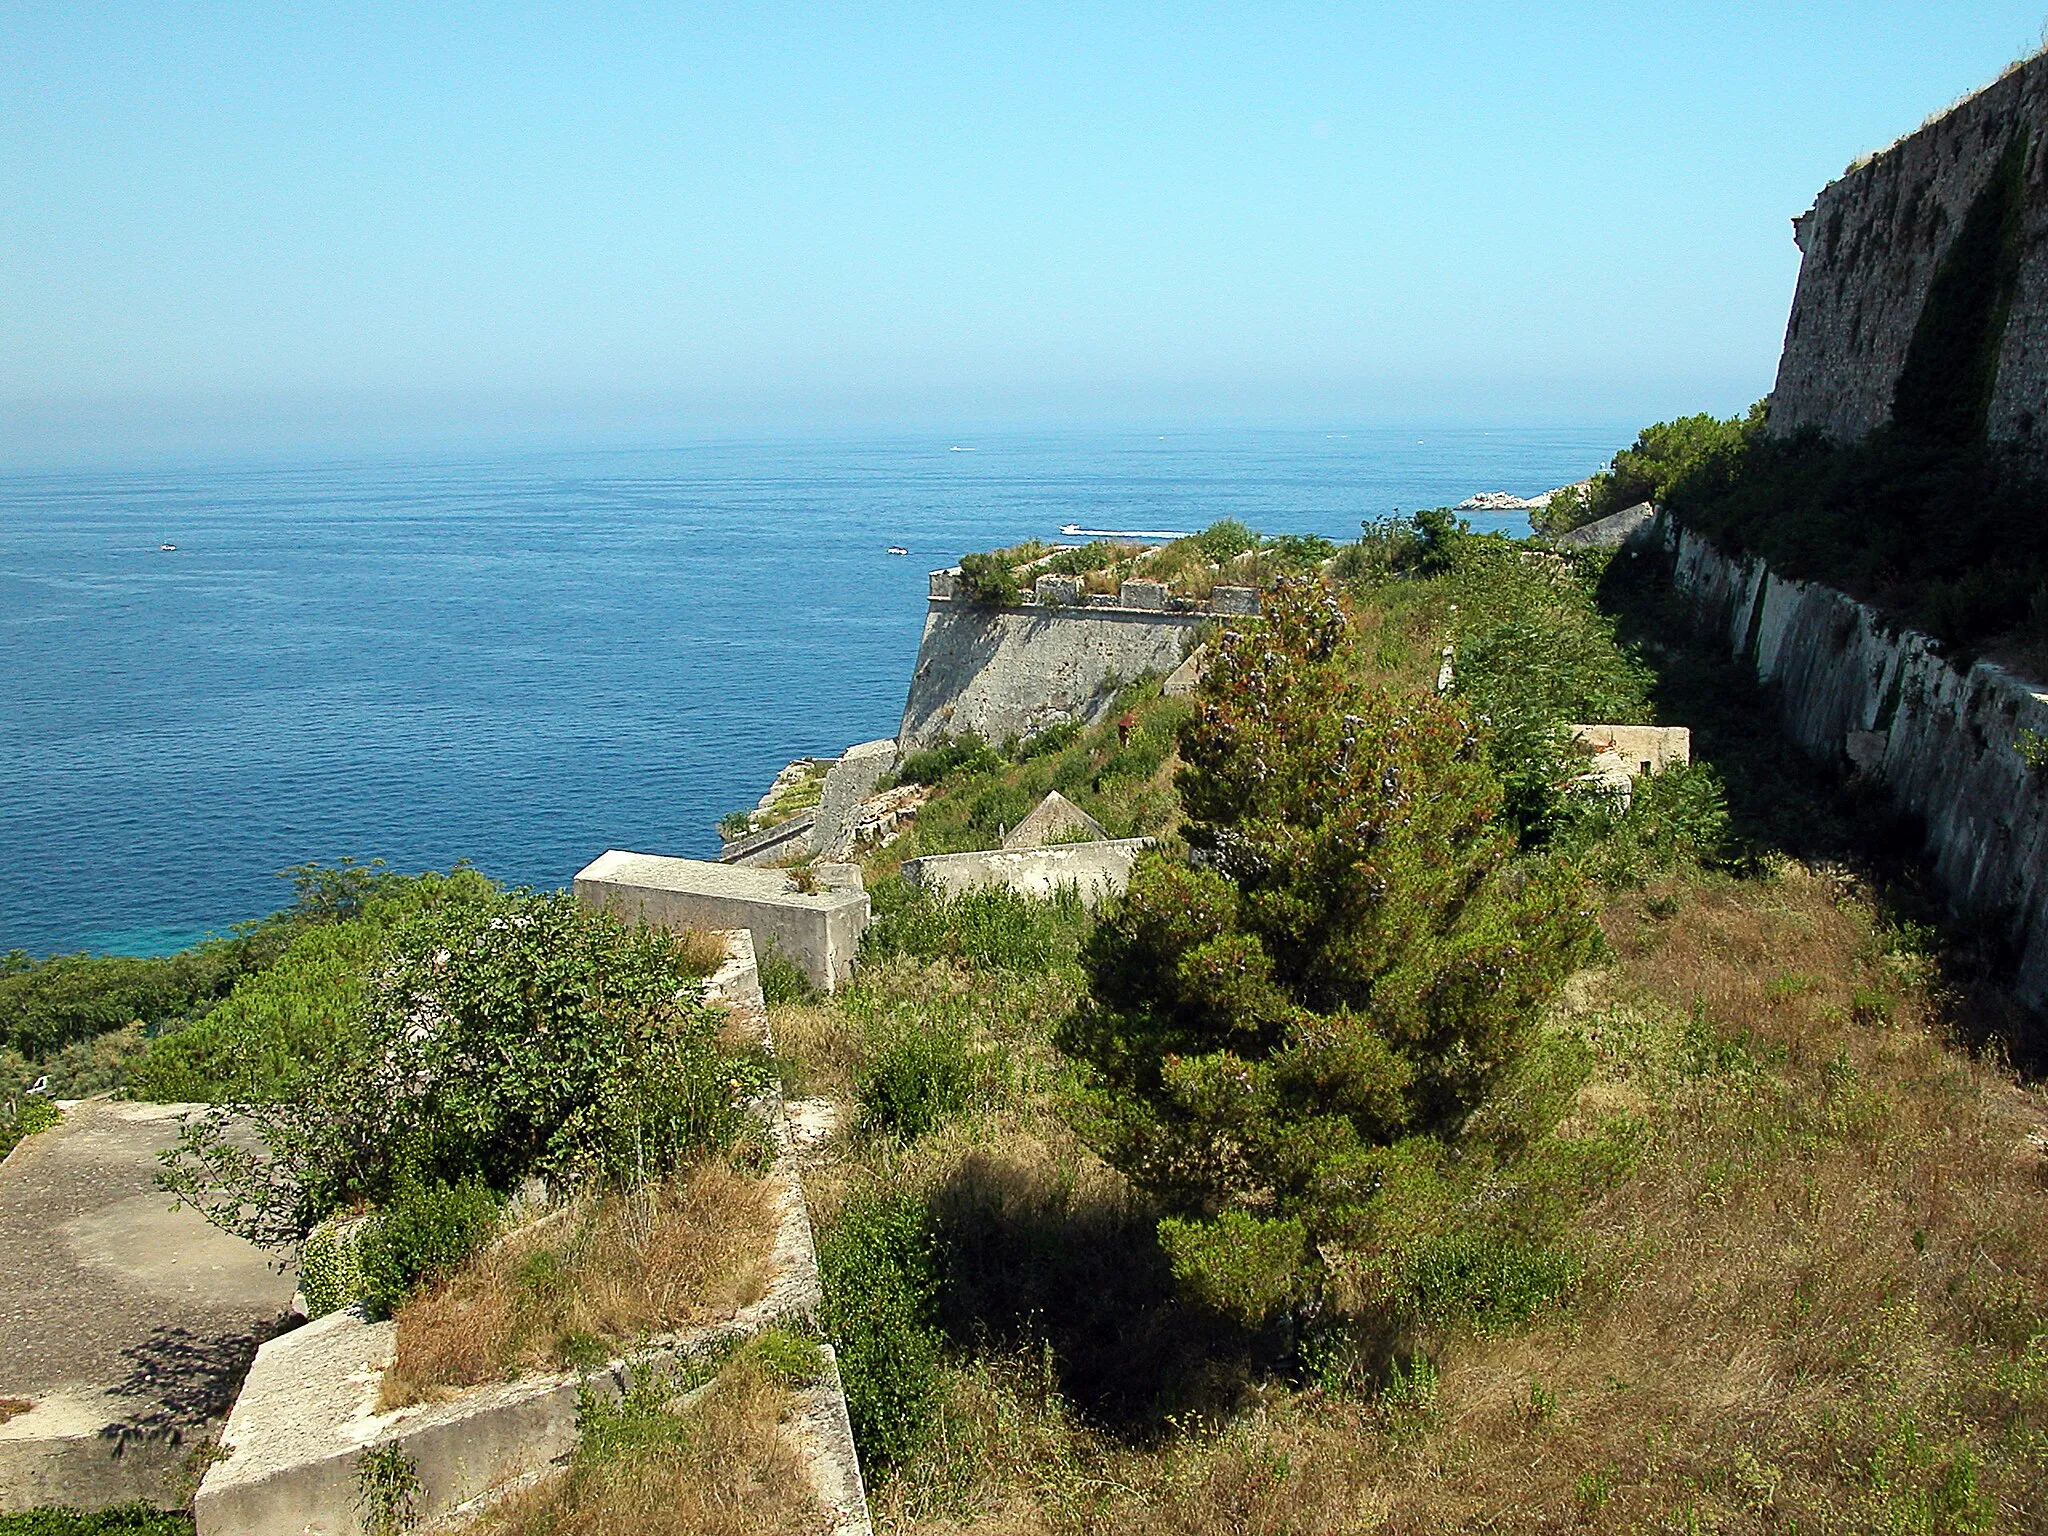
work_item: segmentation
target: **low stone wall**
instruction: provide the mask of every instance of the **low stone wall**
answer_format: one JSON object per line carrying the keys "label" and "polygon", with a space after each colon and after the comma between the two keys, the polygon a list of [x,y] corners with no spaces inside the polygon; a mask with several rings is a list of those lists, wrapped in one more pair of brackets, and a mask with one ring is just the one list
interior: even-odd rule
{"label": "low stone wall", "polygon": [[913,886],[943,897],[954,897],[976,889],[1001,886],[1031,897],[1050,897],[1063,887],[1073,887],[1090,907],[1126,890],[1137,856],[1153,842],[1150,838],[1048,845],[1035,848],[1005,849],[932,856],[906,861],[901,868],[902,878]]}
{"label": "low stone wall", "polygon": [[1957,914],[1995,926],[2006,935],[2018,959],[2017,990],[2034,1007],[2048,1006],[2048,792],[2014,745],[2025,731],[2048,735],[2048,693],[1989,661],[1956,671],[1926,634],[1888,627],[1871,608],[1832,588],[1778,577],[1759,560],[1731,557],[1691,532],[1667,528],[1663,535],[1678,590],[1687,596],[1700,627],[1721,639],[1769,687],[1783,727],[1805,752],[1831,765],[1856,767],[1885,785],[1904,808],[1924,819],[1934,879]]}
{"label": "low stone wall", "polygon": [[573,889],[580,902],[636,920],[674,929],[746,929],[760,951],[773,945],[821,990],[832,990],[851,976],[861,937],[870,916],[868,897],[860,889],[828,888],[813,894],[799,892],[784,872],[611,849],[576,874]]}

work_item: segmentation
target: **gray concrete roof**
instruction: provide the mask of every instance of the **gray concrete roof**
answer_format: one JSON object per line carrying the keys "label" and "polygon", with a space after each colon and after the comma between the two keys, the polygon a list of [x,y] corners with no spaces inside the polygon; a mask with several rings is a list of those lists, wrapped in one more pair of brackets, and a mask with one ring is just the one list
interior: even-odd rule
{"label": "gray concrete roof", "polygon": [[261,1249],[215,1230],[191,1210],[170,1211],[170,1197],[152,1187],[158,1151],[176,1142],[178,1113],[197,1107],[93,1100],[71,1107],[63,1124],[26,1139],[0,1165],[0,1398],[26,1399],[34,1406],[0,1423],[0,1507],[4,1507],[9,1468],[37,1442],[86,1436],[109,1445],[130,1438],[178,1442],[185,1432],[224,1413],[260,1340],[274,1332],[296,1289],[293,1275],[279,1273]]}

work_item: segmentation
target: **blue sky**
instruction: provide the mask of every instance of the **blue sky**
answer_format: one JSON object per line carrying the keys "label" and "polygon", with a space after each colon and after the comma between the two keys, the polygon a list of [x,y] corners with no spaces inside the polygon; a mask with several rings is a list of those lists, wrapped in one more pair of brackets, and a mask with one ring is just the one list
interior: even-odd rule
{"label": "blue sky", "polygon": [[1769,389],[1797,266],[1787,221],[1856,155],[1884,145],[2040,42],[2043,4],[1780,4],[1763,5],[675,6],[35,4],[0,7],[0,455],[20,459],[196,438],[677,435],[907,426],[1635,421],[1688,409],[1734,410]]}

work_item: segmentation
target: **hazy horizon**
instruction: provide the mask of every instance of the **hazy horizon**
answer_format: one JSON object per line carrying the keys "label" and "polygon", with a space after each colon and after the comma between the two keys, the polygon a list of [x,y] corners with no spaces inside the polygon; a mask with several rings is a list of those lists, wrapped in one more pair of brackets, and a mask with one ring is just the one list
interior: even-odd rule
{"label": "hazy horizon", "polygon": [[509,5],[466,16],[417,8],[179,6],[111,14],[17,6],[0,14],[0,142],[13,216],[0,240],[0,466],[28,468],[258,453],[399,451],[868,432],[1626,423],[1744,406],[1770,389],[1798,262],[1788,223],[1841,168],[1993,77],[2038,38],[2039,10],[1997,0],[1956,6],[1479,5],[1427,17],[1397,7],[1129,8],[1109,14],[904,7],[859,15],[795,5],[690,13]]}

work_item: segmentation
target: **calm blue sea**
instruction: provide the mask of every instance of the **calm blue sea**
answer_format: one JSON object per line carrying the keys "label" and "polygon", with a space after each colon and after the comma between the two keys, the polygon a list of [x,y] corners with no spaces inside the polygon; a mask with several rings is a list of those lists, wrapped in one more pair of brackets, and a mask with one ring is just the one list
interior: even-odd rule
{"label": "calm blue sea", "polygon": [[1526,495],[1590,472],[1627,439],[1616,430],[1271,432],[899,439],[0,475],[0,948],[160,953],[284,903],[286,865],[348,854],[411,870],[467,859],[504,881],[555,888],[606,847],[709,856],[719,814],[754,800],[787,759],[894,733],[921,629],[926,572],[974,549],[1083,526],[1190,529],[1229,515],[1266,531],[1355,536],[1359,519],[1501,489]]}

